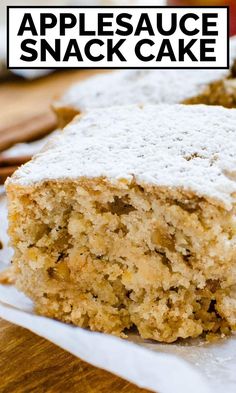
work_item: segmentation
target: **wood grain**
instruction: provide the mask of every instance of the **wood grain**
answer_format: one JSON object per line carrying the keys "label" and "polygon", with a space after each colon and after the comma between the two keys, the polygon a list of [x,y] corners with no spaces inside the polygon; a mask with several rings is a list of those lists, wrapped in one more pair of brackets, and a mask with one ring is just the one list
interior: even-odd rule
{"label": "wood grain", "polygon": [[139,388],[122,379],[103,370],[94,367],[84,362],[49,342],[24,329],[11,324],[0,319],[0,332],[1,336],[0,347],[0,392],[3,393],[104,393],[147,393],[147,391]]}
{"label": "wood grain", "polygon": [[5,82],[0,84],[0,152],[18,142],[30,141],[43,136],[47,134],[57,127],[57,118],[51,108],[52,101],[56,99],[72,84],[76,81],[81,81],[98,72],[95,70],[68,70],[66,71],[56,72],[38,80],[27,81],[20,78],[14,78]]}
{"label": "wood grain", "polygon": [[0,155],[0,185],[4,183],[8,176],[11,176],[16,170],[20,165],[24,164],[30,160],[31,158],[31,156],[23,156],[5,157]]}

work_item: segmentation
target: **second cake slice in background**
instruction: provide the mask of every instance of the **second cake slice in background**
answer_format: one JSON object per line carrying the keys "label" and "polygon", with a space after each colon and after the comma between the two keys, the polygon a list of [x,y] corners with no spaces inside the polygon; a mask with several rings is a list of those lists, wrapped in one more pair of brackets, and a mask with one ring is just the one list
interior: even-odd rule
{"label": "second cake slice in background", "polygon": [[193,104],[222,105],[229,108],[236,107],[236,36],[230,39],[230,69],[219,70],[215,69],[209,70],[183,70],[179,69],[171,70],[130,70],[116,71],[102,75],[98,75],[87,80],[73,85],[58,101],[54,103],[54,108],[58,116],[60,127],[66,125],[76,114],[85,112],[99,107],[104,108],[116,105],[121,105],[138,104],[142,105],[149,104],[180,104],[178,103]]}

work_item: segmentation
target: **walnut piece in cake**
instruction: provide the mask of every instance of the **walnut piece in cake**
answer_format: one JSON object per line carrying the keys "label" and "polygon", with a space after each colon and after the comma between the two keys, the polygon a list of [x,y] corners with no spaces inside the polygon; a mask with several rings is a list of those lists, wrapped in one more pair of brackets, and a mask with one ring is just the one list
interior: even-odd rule
{"label": "walnut piece in cake", "polygon": [[178,339],[210,334],[227,334],[236,329],[236,150],[236,110],[209,106],[161,105],[140,107],[134,106],[96,110],[77,118],[40,153],[33,160],[22,167],[7,182],[11,244],[15,251],[13,262],[17,287],[33,299],[38,313],[80,326],[117,335],[121,335],[134,326],[143,338],[166,342],[172,342]]}

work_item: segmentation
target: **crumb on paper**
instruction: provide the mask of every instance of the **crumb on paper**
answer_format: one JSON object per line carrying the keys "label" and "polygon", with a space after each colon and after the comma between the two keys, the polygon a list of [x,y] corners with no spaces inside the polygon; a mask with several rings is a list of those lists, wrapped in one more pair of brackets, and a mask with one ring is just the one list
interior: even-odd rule
{"label": "crumb on paper", "polygon": [[13,267],[11,266],[0,272],[0,284],[5,285],[11,285],[15,283],[13,271]]}

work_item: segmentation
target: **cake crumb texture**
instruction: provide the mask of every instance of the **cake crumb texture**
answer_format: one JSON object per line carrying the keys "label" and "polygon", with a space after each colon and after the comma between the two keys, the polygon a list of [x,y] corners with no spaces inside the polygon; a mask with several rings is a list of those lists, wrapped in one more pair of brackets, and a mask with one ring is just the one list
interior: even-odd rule
{"label": "cake crumb texture", "polygon": [[174,190],[140,186],[135,181],[128,185],[124,181],[114,186],[105,179],[96,179],[62,182],[51,181],[29,189],[19,188],[16,193],[10,191],[10,234],[15,251],[14,264],[17,287],[33,299],[38,313],[80,326],[120,336],[131,327],[136,327],[143,338],[172,342],[180,338],[194,337],[211,333],[225,335],[236,328],[235,264],[236,234],[235,208],[230,212],[190,193]]}

